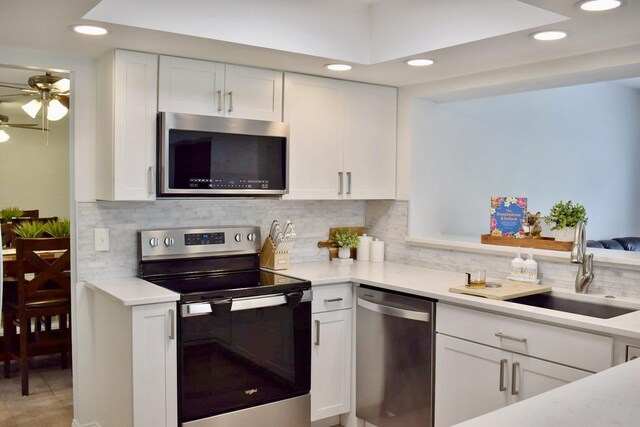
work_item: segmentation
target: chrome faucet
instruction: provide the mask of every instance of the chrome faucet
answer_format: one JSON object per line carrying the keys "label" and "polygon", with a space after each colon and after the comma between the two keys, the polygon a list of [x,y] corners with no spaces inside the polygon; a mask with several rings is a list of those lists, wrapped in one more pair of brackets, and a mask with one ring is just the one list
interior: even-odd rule
{"label": "chrome faucet", "polygon": [[571,252],[571,262],[579,265],[575,283],[575,289],[576,293],[580,293],[587,294],[589,286],[593,280],[593,253],[586,254],[587,243],[586,236],[586,226],[583,221],[579,221],[576,226],[574,240]]}

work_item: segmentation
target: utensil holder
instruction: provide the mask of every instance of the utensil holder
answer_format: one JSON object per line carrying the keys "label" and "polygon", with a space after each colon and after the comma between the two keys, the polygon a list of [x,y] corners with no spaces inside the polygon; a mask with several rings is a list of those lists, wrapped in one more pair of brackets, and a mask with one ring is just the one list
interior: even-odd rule
{"label": "utensil holder", "polygon": [[269,235],[265,241],[262,248],[260,255],[260,267],[275,270],[283,270],[288,269],[289,265],[289,253],[275,253],[275,245],[273,240]]}

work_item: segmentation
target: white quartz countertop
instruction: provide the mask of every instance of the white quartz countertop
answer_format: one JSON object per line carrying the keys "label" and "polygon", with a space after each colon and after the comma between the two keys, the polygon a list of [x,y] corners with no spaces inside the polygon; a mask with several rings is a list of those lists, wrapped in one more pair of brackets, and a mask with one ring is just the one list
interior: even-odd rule
{"label": "white quartz countertop", "polygon": [[[449,272],[408,265],[386,262],[382,263],[362,262],[354,261],[353,265],[339,265],[327,262],[292,264],[288,270],[277,271],[277,273],[310,280],[313,286],[339,282],[354,282],[431,298],[441,301],[473,308],[582,330],[609,335],[640,339],[640,311],[627,314],[609,319],[603,319],[524,305],[506,301],[492,300],[475,296],[453,293],[449,291],[449,287],[460,286],[466,284],[466,274]],[[626,307],[640,310],[640,301],[627,298],[604,299],[604,295],[579,295],[571,290],[554,288],[553,293],[561,297],[602,304]]]}
{"label": "white quartz countertop", "polygon": [[86,282],[87,286],[92,289],[103,293],[119,301],[126,306],[143,305],[156,303],[176,301],[180,299],[179,294],[146,281],[135,277],[92,280]]}
{"label": "white quartz countertop", "polygon": [[636,426],[640,425],[640,375],[640,359],[636,359],[544,393],[456,425],[460,427],[497,427],[504,426],[537,427],[541,426],[550,427],[618,426]]}

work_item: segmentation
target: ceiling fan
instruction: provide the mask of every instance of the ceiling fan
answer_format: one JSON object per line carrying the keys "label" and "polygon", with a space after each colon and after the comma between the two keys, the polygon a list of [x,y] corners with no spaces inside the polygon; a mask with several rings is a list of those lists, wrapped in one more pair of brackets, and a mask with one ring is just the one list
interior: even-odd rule
{"label": "ceiling fan", "polygon": [[46,114],[47,120],[54,121],[59,120],[67,114],[69,106],[70,80],[66,78],[52,75],[49,71],[43,75],[36,75],[29,77],[27,84],[24,85],[12,83],[0,83],[0,87],[12,89],[21,91],[19,93],[0,95],[0,100],[4,99],[25,96],[36,97],[21,107],[30,117],[35,118],[42,106],[44,106]]}
{"label": "ceiling fan", "polygon": [[39,126],[36,124],[12,124],[8,123],[9,121],[9,117],[5,115],[0,115],[0,143],[5,142],[10,139],[10,135],[4,130],[5,127],[10,128],[16,128],[36,130],[48,131],[50,130]]}

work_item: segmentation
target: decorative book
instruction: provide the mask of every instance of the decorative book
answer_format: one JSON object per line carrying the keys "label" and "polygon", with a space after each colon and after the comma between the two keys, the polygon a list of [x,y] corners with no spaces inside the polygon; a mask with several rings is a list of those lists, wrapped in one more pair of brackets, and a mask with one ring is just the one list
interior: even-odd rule
{"label": "decorative book", "polygon": [[519,197],[513,197],[493,196],[491,202],[490,235],[496,236],[524,238],[524,231],[521,222],[527,209],[527,198]]}

